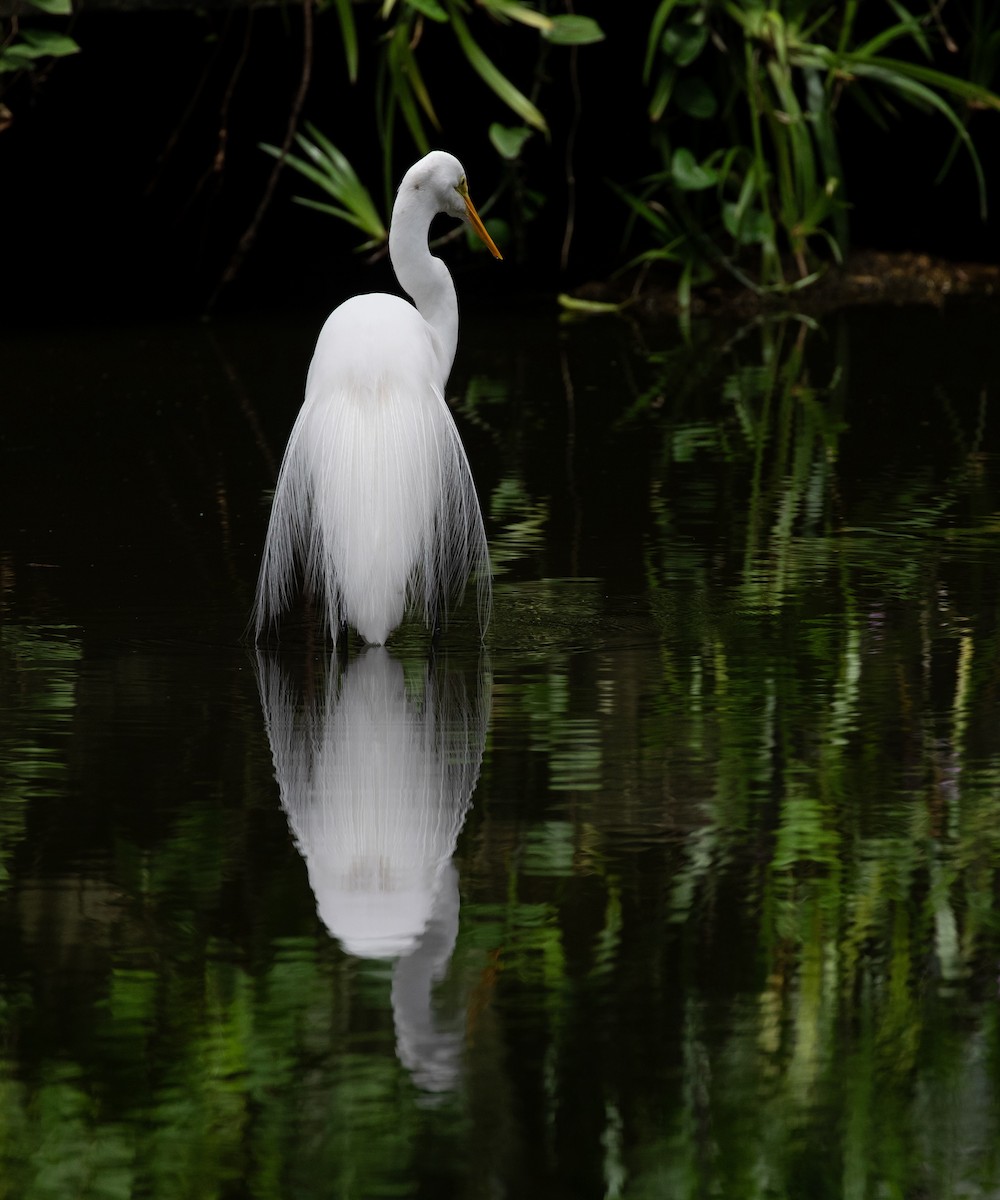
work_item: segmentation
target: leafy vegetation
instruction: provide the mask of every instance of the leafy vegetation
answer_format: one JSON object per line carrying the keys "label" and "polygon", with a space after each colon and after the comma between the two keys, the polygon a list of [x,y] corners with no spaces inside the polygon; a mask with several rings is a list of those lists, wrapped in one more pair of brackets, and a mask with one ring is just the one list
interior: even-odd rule
{"label": "leafy vegetation", "polygon": [[[966,79],[936,67],[933,43],[942,29],[936,4],[918,16],[896,0],[881,5],[882,23],[872,24],[871,9],[855,2],[834,6],[812,0],[767,4],[760,0],[661,0],[651,24],[644,68],[660,166],[635,193],[622,192],[634,215],[652,231],[656,244],[641,259],[671,263],[679,269],[681,301],[687,303],[692,285],[723,273],[756,290],[789,290],[810,284],[829,261],[841,261],[849,246],[849,190],[844,174],[837,114],[843,102],[857,103],[872,120],[883,126],[901,103],[945,119],[974,166],[982,214],[986,206],[984,173],[966,122],[975,109],[1000,109],[1000,99],[984,85],[994,77],[980,52]],[[970,45],[980,44],[980,29],[967,33]],[[988,19],[981,9],[976,23],[983,28]]]}
{"label": "leafy vegetation", "polygon": [[[433,97],[421,71],[419,51],[427,21],[446,28],[454,39],[454,50],[486,88],[501,100],[518,124],[510,128],[495,122],[490,127],[490,137],[501,158],[514,163],[531,134],[549,135],[548,123],[537,103],[506,73],[498,68],[476,33],[463,0],[371,0],[360,6],[341,0],[336,7],[347,57],[346,64],[352,83],[357,79],[359,64],[359,20],[377,15],[378,39],[374,104],[377,115],[377,133],[382,149],[385,220],[371,211],[366,197],[364,220],[359,220],[355,204],[358,193],[357,176],[344,157],[314,126],[296,139],[311,163],[296,156],[287,158],[288,164],[329,193],[338,202],[324,210],[360,226],[373,238],[358,248],[367,249],[384,237],[391,200],[398,182],[400,163],[396,150],[396,127],[401,123],[408,135],[407,160],[431,149],[430,132],[441,128]],[[512,23],[534,40],[536,66],[529,80],[532,93],[539,90],[547,47],[588,45],[603,39],[603,33],[594,18],[568,13],[548,14],[518,0],[485,0],[477,6],[476,23],[490,31]],[[518,200],[522,208],[528,199],[523,193]],[[305,197],[299,201],[320,207]],[[274,147],[264,147],[269,153],[278,154]]]}
{"label": "leafy vegetation", "polygon": [[[998,35],[988,6],[973,5],[969,27],[960,31],[967,45],[963,74],[939,65],[940,46],[953,44],[935,4],[919,14],[895,0],[876,6],[832,6],[813,0],[767,4],[762,0],[661,0],[654,10],[646,38],[643,67],[657,168],[636,187],[610,180],[654,245],[633,261],[667,264],[677,272],[680,301],[687,306],[693,286],[722,275],[756,292],[797,290],[813,283],[831,262],[841,262],[850,245],[850,195],[843,167],[839,113],[850,102],[883,129],[903,105],[949,124],[957,151],[967,155],[974,171],[981,215],[987,204],[985,176],[968,124],[975,111],[1000,108],[1000,99],[990,88],[996,74]],[[535,99],[549,44],[588,45],[602,36],[594,20],[563,13],[551,16],[518,3],[488,3],[481,7],[493,20],[513,21],[540,39],[534,86],[526,90],[498,71],[471,32],[461,4],[389,4],[378,13],[387,30],[380,46],[377,114],[383,157],[386,214],[399,168],[394,148],[397,124],[408,132],[409,154],[429,148],[428,130],[440,124],[417,62],[425,21],[449,26],[456,48],[483,83],[505,102],[517,125],[492,124],[490,138],[506,165],[507,212],[519,228],[535,214],[541,199],[520,164],[530,137],[549,130]],[[313,163],[294,157],[289,164],[336,197],[333,213],[358,224],[351,205],[357,186],[330,161],[330,146],[314,129],[298,141]],[[358,34],[354,7],[339,7],[352,78],[356,75]],[[385,222],[381,215],[364,226],[371,246]],[[622,53],[642,53],[636,43],[620,47]]]}
{"label": "leafy vegetation", "polygon": [[[579,208],[595,202],[577,195],[581,114],[588,114],[587,185],[617,190],[632,236],[616,257],[670,268],[685,306],[697,284],[722,277],[757,292],[788,292],[808,286],[850,249],[853,194],[844,161],[845,115],[851,113],[852,128],[891,129],[904,109],[949,131],[952,149],[942,146],[942,174],[961,158],[985,214],[987,199],[979,133],[1000,107],[995,90],[1000,53],[999,17],[987,0],[850,1],[839,5],[812,0],[659,0],[638,18],[576,12],[568,4],[513,0],[337,0],[317,8],[311,0],[295,11],[303,26],[300,74],[281,137],[270,134],[263,149],[276,159],[255,211],[222,279],[232,279],[256,235],[284,164],[307,185],[298,200],[354,227],[362,250],[381,248],[393,194],[404,166],[467,121],[466,109],[485,113],[473,136],[488,137],[500,161],[498,187],[478,200],[517,259],[532,223],[557,191],[566,207],[560,264],[566,266]],[[69,0],[40,0],[29,17],[10,17],[0,28],[0,85],[28,77],[78,46],[53,20],[70,14]],[[224,92],[208,179],[237,155],[229,124],[241,66],[234,66]],[[643,104],[605,90],[611,55],[643,75]],[[337,53],[323,58],[324,94],[319,96],[316,22]],[[609,128],[636,150],[626,160],[610,152]],[[343,96],[348,95],[352,119],[344,121]],[[614,162],[601,180],[603,160]],[[206,44],[221,35],[206,30]]]}
{"label": "leafy vegetation", "polygon": [[72,13],[71,0],[29,0],[29,22],[25,26],[16,11],[0,21],[0,131],[11,118],[10,110],[1,102],[9,79],[3,78],[33,73],[53,59],[61,58],[79,52],[79,46],[67,33],[40,25],[31,18],[38,16],[68,17]]}
{"label": "leafy vegetation", "polygon": [[[382,245],[386,241],[388,234],[386,223],[380,215],[369,193],[344,155],[315,128],[307,124],[305,134],[296,134],[296,141],[305,157],[290,154],[283,157],[286,163],[321,189],[333,199],[333,204],[322,202],[306,197],[297,197],[298,202],[350,223],[367,235],[369,240],[360,245],[359,249],[366,250]],[[282,159],[282,151],[277,147],[265,144],[262,148],[276,159]]]}

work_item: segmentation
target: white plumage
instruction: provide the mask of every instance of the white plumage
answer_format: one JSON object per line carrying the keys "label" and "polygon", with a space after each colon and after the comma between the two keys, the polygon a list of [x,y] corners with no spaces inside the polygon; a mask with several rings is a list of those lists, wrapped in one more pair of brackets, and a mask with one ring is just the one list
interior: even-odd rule
{"label": "white plumage", "polygon": [[305,698],[299,696],[283,659],[257,657],[258,684],[282,804],[305,862],[320,919],[348,952],[364,957],[393,957],[412,954],[444,900],[452,896],[448,870],[479,774],[489,714],[490,680],[485,664],[480,664],[474,686],[440,659],[409,687],[401,664],[385,648],[367,647],[338,674],[334,660],[324,686],[313,677]]}
{"label": "white plumage", "polygon": [[256,637],[287,607],[299,577],[324,606],[329,630],[335,638],[344,622],[354,627],[367,642],[382,645],[412,605],[431,627],[446,618],[449,599],[461,593],[470,576],[477,581],[481,627],[488,621],[490,600],[489,558],[484,527],[469,464],[444,396],[457,345],[458,309],[454,285],[446,266],[429,252],[427,240],[431,220],[440,211],[469,222],[497,258],[501,257],[470,201],[462,165],[449,154],[434,150],[408,170],[397,193],[390,226],[389,255],[399,283],[415,304],[385,293],[355,296],[338,307],[324,323],[308,373],[305,399],[289,439],[276,486],[255,601]]}

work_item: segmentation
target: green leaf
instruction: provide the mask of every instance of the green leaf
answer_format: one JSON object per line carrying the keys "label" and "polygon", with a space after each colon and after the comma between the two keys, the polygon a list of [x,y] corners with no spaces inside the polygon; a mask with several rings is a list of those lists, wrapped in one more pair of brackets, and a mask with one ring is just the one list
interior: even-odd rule
{"label": "green leaf", "polygon": [[658,207],[654,208],[646,197],[638,197],[612,182],[611,187],[625,204],[631,209],[633,214],[645,221],[652,226],[663,243],[670,242],[675,232],[666,214]]}
{"label": "green leaf", "polygon": [[557,302],[561,308],[573,313],[578,313],[582,315],[619,313],[624,307],[624,303],[617,303],[593,301],[577,298],[565,293],[557,295]]}
{"label": "green leaf", "polygon": [[30,55],[23,55],[19,53],[18,45],[16,44],[0,51],[0,74],[17,71],[24,69],[32,69],[33,63]]}
{"label": "green leaf", "polygon": [[662,0],[651,22],[643,71],[643,82],[648,84],[650,79],[651,71],[657,48],[660,46],[664,28],[668,19],[678,0]]}
{"label": "green leaf", "polygon": [[690,314],[691,290],[693,271],[693,261],[689,259],[684,265],[680,277],[677,288],[678,305],[682,313]]}
{"label": "green leaf", "polygon": [[697,119],[708,119],[715,115],[717,108],[717,102],[714,93],[705,81],[699,77],[689,77],[680,81],[675,90],[674,96],[676,105],[687,115]]}
{"label": "green leaf", "polygon": [[[332,214],[361,230],[373,239],[372,244],[380,244],[387,236],[385,226],[367,190],[363,185],[346,157],[313,126],[307,124],[308,137],[303,134],[297,135],[296,141],[308,158],[304,159],[288,154],[284,160],[289,166],[329,195],[338,203],[331,207],[306,198],[297,198],[299,202]],[[280,150],[275,146],[262,144],[260,148],[273,157],[280,158]]]}
{"label": "green leaf", "polygon": [[479,0],[482,6],[502,20],[510,19],[543,31],[550,30],[553,22],[551,17],[515,0]]}
{"label": "green leaf", "polygon": [[932,57],[931,47],[921,22],[898,0],[888,0],[889,5],[903,24],[907,27],[910,35],[920,48],[924,55],[929,61]]}
{"label": "green leaf", "polygon": [[358,43],[356,26],[354,20],[351,0],[334,0],[343,41],[349,79],[352,84],[356,82],[358,70]]}
{"label": "green leaf", "polygon": [[[294,203],[335,217],[359,228],[363,228],[346,210],[308,197],[295,196],[291,198]],[[373,238],[359,244],[355,249],[358,252],[374,249],[384,243],[385,237]]]}
{"label": "green leaf", "polygon": [[676,79],[676,69],[669,67],[661,71],[651,98],[648,109],[650,119],[654,122],[660,121],[668,105],[673,92]]}
{"label": "green leaf", "polygon": [[[865,63],[856,63],[852,68],[857,75],[880,81],[915,106],[936,110],[950,122],[968,152],[976,176],[980,200],[980,214],[985,219],[987,208],[985,177],[980,158],[965,126],[949,103],[936,93],[933,87],[943,87],[965,97],[969,85],[957,86],[963,82],[934,71],[911,64],[900,64],[893,60],[876,60]],[[993,101],[992,107],[1000,107],[1000,99],[987,92]]]}
{"label": "green leaf", "polygon": [[494,122],[489,128],[490,141],[501,157],[508,161],[513,161],[518,158],[523,147],[532,132],[529,128],[523,126],[513,127],[506,127]]}
{"label": "green leaf", "polygon": [[337,149],[313,124],[307,122],[306,131],[316,144],[312,149],[301,134],[296,138],[303,148],[312,150],[320,156],[319,161],[323,162],[331,178],[335,180],[338,190],[334,194],[340,196],[364,223],[362,227],[367,229],[374,235],[384,240],[387,235],[386,227],[370,195],[344,154]]}
{"label": "green leaf", "polygon": [[589,17],[570,14],[561,14],[552,18],[550,29],[544,32],[544,36],[551,44],[572,45],[594,44],[605,39],[604,33],[596,21]]}
{"label": "green leaf", "polygon": [[881,31],[867,42],[855,48],[852,53],[861,58],[867,58],[878,54],[893,42],[902,37],[914,37],[914,26],[906,24],[897,24]]}
{"label": "green leaf", "polygon": [[898,81],[903,77],[923,83],[933,88],[950,93],[970,103],[995,110],[1000,110],[1000,96],[986,88],[974,83],[935,69],[895,59],[876,56],[864,62],[855,63],[855,70],[868,65],[897,76],[896,87],[900,86]]}
{"label": "green leaf", "polygon": [[393,44],[399,43],[397,53],[389,55],[396,69],[403,73],[413,95],[436,129],[441,127],[419,68],[412,46],[403,26],[398,26],[403,35],[400,39],[393,38]]}
{"label": "green leaf", "polygon": [[698,164],[692,152],[685,148],[678,148],[673,154],[671,162],[671,172],[674,184],[682,191],[692,191],[703,190],[715,185],[718,180],[718,173],[714,170]]}
{"label": "green leaf", "polygon": [[[407,24],[400,22],[395,27],[388,47],[387,60],[393,82],[393,97],[398,104],[415,145],[421,154],[428,153],[430,146],[420,113],[420,107],[427,111],[421,99],[422,82],[414,60]],[[432,108],[428,114],[436,128],[438,124]],[[424,90],[423,94],[429,105],[429,98]]]}
{"label": "green leaf", "polygon": [[[435,0],[406,0],[407,5],[432,20],[441,23],[448,23],[448,14],[442,6]],[[350,0],[346,0],[349,4]]]}
{"label": "green leaf", "polygon": [[46,30],[34,29],[21,30],[20,40],[7,53],[16,53],[22,57],[31,59],[48,56],[60,57],[79,52],[80,48],[73,39],[63,34]]}
{"label": "green leaf", "polygon": [[686,21],[676,26],[668,27],[664,33],[661,45],[664,54],[679,67],[690,65],[701,53],[708,39],[709,33],[707,26],[690,21]]}
{"label": "green leaf", "polygon": [[71,0],[28,0],[33,7],[52,15],[72,15],[72,7]]}
{"label": "green leaf", "polygon": [[548,135],[548,129],[544,117],[534,104],[518,90],[512,82],[498,70],[472,37],[464,20],[456,8],[452,10],[451,25],[469,63],[495,94],[529,125]]}
{"label": "green leaf", "polygon": [[764,244],[774,237],[774,224],[770,217],[759,209],[751,208],[740,211],[740,206],[734,203],[729,203],[723,206],[723,223],[730,236],[741,245]]}

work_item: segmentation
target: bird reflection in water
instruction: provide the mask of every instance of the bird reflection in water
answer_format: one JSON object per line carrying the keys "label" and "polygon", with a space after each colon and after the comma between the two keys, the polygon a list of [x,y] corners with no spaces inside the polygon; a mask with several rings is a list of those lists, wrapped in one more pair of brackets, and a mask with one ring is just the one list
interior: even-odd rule
{"label": "bird reflection in water", "polygon": [[463,1037],[461,1024],[446,1028],[433,1010],[432,988],[446,973],[457,938],[459,919],[458,873],[451,859],[478,779],[490,709],[489,671],[482,662],[473,673],[451,670],[439,659],[424,667],[422,679],[408,684],[401,664],[383,647],[370,647],[337,673],[335,658],[325,678],[307,680],[300,695],[283,659],[257,656],[258,685],[282,805],[305,863],[321,921],[349,954],[367,959],[393,959],[392,1004],[399,1058],[421,1088],[433,1092],[449,1091],[457,1082]]}

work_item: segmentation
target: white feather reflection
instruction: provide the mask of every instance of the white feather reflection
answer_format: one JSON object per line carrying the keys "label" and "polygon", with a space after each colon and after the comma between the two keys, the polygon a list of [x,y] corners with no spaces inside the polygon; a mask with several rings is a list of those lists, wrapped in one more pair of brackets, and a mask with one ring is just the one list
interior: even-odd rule
{"label": "white feather reflection", "polygon": [[462,1045],[462,1024],[445,1029],[432,1004],[433,987],[447,972],[460,924],[458,874],[451,860],[479,774],[489,714],[489,672],[480,667],[470,688],[463,674],[440,662],[424,669],[422,679],[408,685],[401,665],[382,647],[370,647],[345,667],[338,679],[334,661],[324,681],[315,679],[300,698],[282,660],[258,656],[258,683],[281,801],[305,864],[321,921],[348,953],[365,958],[394,958],[392,997],[398,1056],[422,1089],[446,1091],[456,1082]]}

